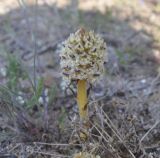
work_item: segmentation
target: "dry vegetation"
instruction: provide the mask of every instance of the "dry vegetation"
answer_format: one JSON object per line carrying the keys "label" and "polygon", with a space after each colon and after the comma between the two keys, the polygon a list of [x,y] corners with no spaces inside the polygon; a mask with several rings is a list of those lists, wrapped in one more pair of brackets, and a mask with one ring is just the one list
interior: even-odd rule
{"label": "dry vegetation", "polygon": [[[123,0],[78,0],[71,0],[34,0],[1,0],[0,5],[0,95],[0,158],[35,158],[50,157],[54,158],[73,157],[74,154],[82,151],[94,154],[103,158],[160,158],[160,70],[159,66],[160,60],[160,3],[155,0],[135,0],[131,1]],[[71,32],[75,32],[81,26],[94,30],[102,36],[106,42],[108,47],[108,61],[105,66],[106,70],[104,77],[97,85],[92,85],[89,95],[90,101],[89,105],[90,125],[91,126],[89,139],[85,143],[79,139],[79,134],[81,130],[75,98],[75,85],[74,83],[65,90],[61,78],[59,64],[59,45]]]}

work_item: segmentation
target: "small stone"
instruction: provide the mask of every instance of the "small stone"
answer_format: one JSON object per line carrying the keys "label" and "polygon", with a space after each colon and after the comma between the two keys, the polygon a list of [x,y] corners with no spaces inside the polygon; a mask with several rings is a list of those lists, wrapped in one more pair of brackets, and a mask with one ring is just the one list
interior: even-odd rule
{"label": "small stone", "polygon": [[25,102],[22,96],[18,96],[16,99],[19,103],[23,105]]}
{"label": "small stone", "polygon": [[0,67],[0,74],[3,76],[1,77],[6,77],[7,76],[7,72],[6,68],[2,67],[1,69]]}
{"label": "small stone", "polygon": [[147,83],[146,82],[146,79],[142,79],[140,82],[143,84]]}

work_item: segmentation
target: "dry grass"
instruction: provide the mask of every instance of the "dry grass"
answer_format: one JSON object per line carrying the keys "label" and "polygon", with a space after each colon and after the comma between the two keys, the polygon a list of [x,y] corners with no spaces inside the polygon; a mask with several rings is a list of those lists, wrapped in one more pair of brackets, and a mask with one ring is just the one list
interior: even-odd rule
{"label": "dry grass", "polygon": [[[30,1],[23,3],[25,1],[15,1],[7,0],[0,2],[0,39],[1,43],[0,50],[0,67],[8,69],[8,59],[6,56],[7,52],[17,56],[21,64],[22,69],[28,73],[29,78],[20,78],[16,86],[17,91],[13,92],[3,86],[0,92],[0,143],[0,157],[11,156],[34,158],[49,157],[57,158],[68,157],[73,157],[74,154],[82,151],[105,158],[159,158],[160,142],[160,110],[159,105],[160,101],[159,97],[160,93],[159,80],[159,26],[159,12],[158,8],[159,4],[156,4],[151,1],[146,2],[135,0],[131,2],[124,0],[120,2],[116,0],[112,1],[107,0],[96,3],[96,1],[82,1],[77,5],[76,1],[70,4],[69,1],[58,1],[58,5],[52,4],[56,1],[45,1],[39,0],[35,8],[36,1]],[[109,58],[106,67],[106,73],[104,79],[92,88],[90,92],[89,114],[91,127],[88,141],[84,143],[79,136],[79,132],[83,129],[79,123],[78,111],[73,93],[76,93],[72,84],[72,91],[66,90],[66,95],[61,89],[61,85],[58,54],[56,51],[60,42],[82,25],[102,35],[108,45]],[[40,78],[44,78],[42,95],[43,101],[48,100],[43,92],[49,89],[49,94],[54,94],[51,102],[43,104],[35,103],[32,107],[28,108],[27,104],[21,105],[15,98],[20,95],[27,102],[36,91],[35,85],[39,85],[36,81]],[[0,74],[0,83],[6,84],[9,78]]]}

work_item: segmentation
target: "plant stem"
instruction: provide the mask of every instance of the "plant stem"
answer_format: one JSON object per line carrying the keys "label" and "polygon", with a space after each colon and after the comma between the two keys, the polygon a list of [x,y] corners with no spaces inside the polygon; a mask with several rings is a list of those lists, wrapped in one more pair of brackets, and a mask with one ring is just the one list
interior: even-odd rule
{"label": "plant stem", "polygon": [[85,80],[78,80],[77,91],[77,102],[79,107],[79,111],[80,117],[82,120],[86,120],[88,115],[87,110],[87,99],[88,101],[87,96],[87,81]]}

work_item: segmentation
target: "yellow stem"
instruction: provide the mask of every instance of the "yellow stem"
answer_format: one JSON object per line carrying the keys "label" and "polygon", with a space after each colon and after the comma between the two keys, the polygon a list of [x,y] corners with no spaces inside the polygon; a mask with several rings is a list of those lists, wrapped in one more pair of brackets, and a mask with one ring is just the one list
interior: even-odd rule
{"label": "yellow stem", "polygon": [[87,113],[87,81],[85,80],[78,80],[77,91],[77,100],[79,108],[79,112],[81,120],[82,119],[87,119],[88,114]]}

